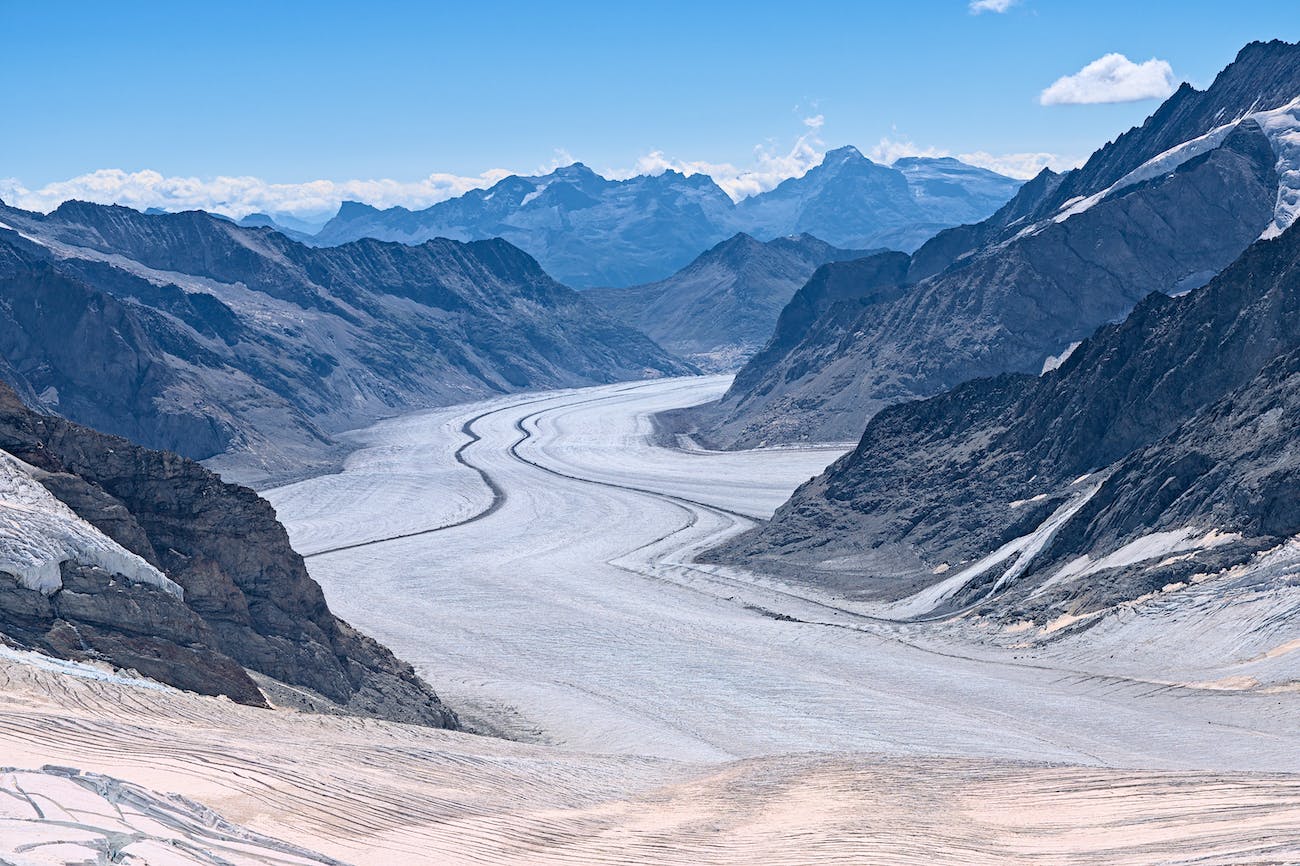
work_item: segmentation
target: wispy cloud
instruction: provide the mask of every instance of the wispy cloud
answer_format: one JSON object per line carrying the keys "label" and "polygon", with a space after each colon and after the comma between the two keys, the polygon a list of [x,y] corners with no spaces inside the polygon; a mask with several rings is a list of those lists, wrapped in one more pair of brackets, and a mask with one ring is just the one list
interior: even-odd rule
{"label": "wispy cloud", "polygon": [[1088,64],[1075,74],[1064,76],[1042,91],[1039,102],[1044,105],[1116,103],[1167,97],[1176,89],[1177,80],[1168,61],[1153,58],[1141,63],[1134,63],[1121,53],[1110,53]]}
{"label": "wispy cloud", "polygon": [[825,151],[825,145],[819,134],[826,121],[822,113],[802,119],[808,131],[798,137],[790,148],[775,149],[770,145],[759,145],[754,148],[752,164],[744,167],[725,162],[719,163],[670,157],[658,149],[640,157],[631,169],[611,169],[604,172],[607,177],[621,179],[641,174],[657,175],[671,169],[686,174],[708,174],[735,201],[772,189],[786,179],[801,176],[821,162]]}
{"label": "wispy cloud", "polygon": [[970,0],[969,7],[971,14],[980,14],[984,12],[1003,13],[1007,12],[1010,8],[1018,4],[1021,0]]}
{"label": "wispy cloud", "polygon": [[1075,168],[1082,164],[1082,160],[1067,158],[1048,152],[1033,152],[994,154],[983,151],[976,151],[967,153],[957,154],[957,158],[966,163],[991,170],[1009,177],[1024,180],[1030,179],[1038,174],[1046,167],[1059,172]]}
{"label": "wispy cloud", "polygon": [[952,156],[966,163],[991,170],[1007,176],[1019,179],[1030,179],[1045,168],[1061,171],[1076,167],[1082,161],[1047,152],[1030,152],[993,154],[986,151],[956,152],[933,146],[919,146],[907,139],[882,138],[876,146],[867,151],[866,155],[874,161],[889,164],[902,157],[926,157],[931,158]]}

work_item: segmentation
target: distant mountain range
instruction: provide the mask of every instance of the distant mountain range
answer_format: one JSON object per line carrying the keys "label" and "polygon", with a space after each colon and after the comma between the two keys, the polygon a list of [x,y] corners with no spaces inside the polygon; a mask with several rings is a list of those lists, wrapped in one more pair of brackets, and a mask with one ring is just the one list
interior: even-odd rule
{"label": "distant mountain range", "polygon": [[860,258],[872,251],[840,249],[807,234],[761,242],[742,232],[703,253],[678,273],[655,283],[621,289],[589,289],[583,297],[650,336],[663,347],[709,371],[734,370],[768,340],[780,312],[817,267],[828,262]]}
{"label": "distant mountain range", "polygon": [[269,228],[246,228],[201,212],[147,215],[128,209],[69,201],[47,216],[0,206],[0,377],[12,383],[28,404],[153,447],[176,451],[249,481],[325,466],[337,451],[334,433],[404,410],[532,388],[563,387],[691,372],[692,368],[547,276],[532,258],[504,241],[429,241],[414,247],[368,239],[331,248],[306,247]]}
{"label": "distant mountain range", "polygon": [[1060,176],[1045,170],[988,220],[943,231],[902,262],[891,256],[874,267],[857,263],[829,264],[796,295],[779,321],[773,339],[741,370],[724,399],[678,422],[717,447],[739,447],[805,441],[855,441],[869,417],[890,404],[942,392],[972,378],[1007,372],[1039,373],[1100,325],[1120,320],[1150,291],[1179,294],[1203,285],[1258,238],[1274,236],[1296,217],[1300,188],[1300,46],[1277,42],[1248,45],[1204,93],[1184,85],[1145,122],[1095,153],[1083,167]]}
{"label": "distant mountain range", "polygon": [[538,177],[509,176],[486,190],[475,190],[416,212],[399,207],[382,210],[348,201],[312,241],[323,246],[369,237],[414,244],[438,236],[464,241],[502,237],[534,256],[550,275],[577,288],[632,286],[661,280],[689,263],[704,249],[742,231],[762,240],[809,233],[837,247],[863,249],[886,247],[911,250],[943,228],[985,218],[1013,196],[1021,182],[947,158],[910,158],[888,166],[875,163],[850,146],[827,152],[821,164],[767,192],[734,203],[709,176],[668,171],[660,175],[608,181],[579,162]]}

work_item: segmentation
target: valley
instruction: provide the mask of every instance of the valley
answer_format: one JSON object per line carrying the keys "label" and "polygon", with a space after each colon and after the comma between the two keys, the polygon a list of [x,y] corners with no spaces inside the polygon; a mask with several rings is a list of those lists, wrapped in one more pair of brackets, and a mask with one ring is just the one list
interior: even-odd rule
{"label": "valley", "polygon": [[[1209,623],[1236,631],[1235,646],[1211,659],[1154,651],[1147,670],[1086,653],[1067,640],[1007,649],[990,635],[973,638],[970,619],[933,625],[886,620],[883,607],[691,560],[695,555],[763,519],[799,484],[839,455],[838,448],[696,453],[651,446],[651,413],[706,400],[725,388],[726,377],[705,377],[546,393],[407,416],[365,430],[343,472],[266,492],[334,610],[412,663],[469,724],[564,747],[688,760],[717,760],[804,751],[866,751],[1193,769],[1298,770],[1300,705],[1293,690],[1300,655],[1283,652],[1252,666],[1250,660],[1285,641],[1267,624],[1300,596],[1294,587],[1247,611],[1227,608],[1180,623],[1178,602],[1163,602],[1159,621],[1136,627],[1145,642],[1174,646]],[[1178,687],[1248,673],[1261,685],[1241,691]]]}
{"label": "valley", "polygon": [[[14,766],[63,765],[101,777],[0,773],[0,790],[20,790],[67,811],[63,825],[19,820],[18,806],[0,806],[0,859],[23,839],[95,839],[123,830],[87,790],[132,803],[120,819],[141,842],[178,837],[242,863],[745,863],[1003,863],[1282,862],[1300,856],[1300,696],[1294,686],[1300,654],[1269,626],[1300,592],[1294,587],[1233,611],[1181,596],[1121,613],[1094,629],[1103,639],[1019,646],[979,632],[978,623],[904,623],[880,618],[868,605],[690,562],[693,552],[768,515],[796,485],[840,454],[839,448],[716,453],[665,449],[651,445],[650,413],[716,397],[728,380],[716,375],[531,394],[401,416],[356,433],[345,470],[267,492],[334,611],[413,662],[471,728],[503,734],[511,741],[364,719],[245,707],[80,665],[9,651],[0,658],[0,748]],[[185,809],[156,791],[182,793],[234,822],[215,835],[184,821]],[[1183,649],[1198,633],[1233,635],[1200,654]],[[169,863],[197,863],[174,841]],[[1137,634],[1146,655],[1116,653]]]}
{"label": "valley", "polygon": [[662,864],[666,866],[1283,866],[1300,864],[1300,52],[1290,5],[949,0],[943,4],[698,4],[649,10],[606,4],[114,4],[49,3],[0,5],[16,86],[0,91],[0,114],[14,119],[0,189],[0,866],[392,866]]}

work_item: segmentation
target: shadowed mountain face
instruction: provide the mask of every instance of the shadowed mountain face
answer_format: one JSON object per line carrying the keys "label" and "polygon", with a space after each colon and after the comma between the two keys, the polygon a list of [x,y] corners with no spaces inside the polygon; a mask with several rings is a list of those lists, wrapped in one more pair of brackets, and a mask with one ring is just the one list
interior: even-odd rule
{"label": "shadowed mountain face", "polygon": [[[1007,372],[1038,373],[1101,324],[1121,320],[1138,300],[1153,290],[1175,295],[1204,284],[1258,238],[1273,236],[1294,218],[1300,151],[1295,145],[1300,113],[1300,46],[1273,43],[1249,45],[1204,94],[1184,86],[1141,127],[1099,151],[1084,167],[1060,177],[1045,171],[988,221],[942,232],[913,254],[902,275],[887,267],[863,280],[845,268],[838,304],[823,305],[816,317],[800,313],[801,331],[786,329],[743,369],[722,401],[693,414],[691,423],[715,446],[738,447],[801,441],[854,441],[870,416],[894,402],[936,394],[971,378]],[[813,308],[800,292],[791,303]]]}
{"label": "shadowed mountain face", "polygon": [[893,599],[911,596],[897,608],[904,615],[933,615],[973,607],[1001,617],[1045,620],[1061,613],[1079,615],[1216,573],[1300,533],[1300,471],[1293,435],[1300,419],[1300,226],[1273,240],[1260,241],[1208,285],[1177,299],[1153,292],[1120,324],[1106,326],[1080,345],[1059,367],[1040,376],[1008,375],[968,382],[934,398],[889,407],[872,419],[856,449],[797,491],[770,522],[714,554],[864,596]]}
{"label": "shadowed mountain face", "polygon": [[763,240],[808,233],[842,248],[914,248],[942,228],[987,217],[1014,194],[1020,182],[950,159],[907,159],[891,167],[873,163],[851,146],[828,152],[822,164],[772,190],[735,203],[708,176],[668,173],[609,181],[579,163],[539,177],[510,176],[487,190],[476,190],[417,212],[398,207],[382,210],[349,201],[315,238],[317,244],[335,244],[365,237],[415,243],[437,236],[466,240],[502,237],[536,257],[549,274],[574,287],[625,287],[657,281],[688,265],[703,249],[743,231]]}
{"label": "shadowed mountain face", "polygon": [[623,289],[591,289],[582,294],[615,317],[646,333],[663,347],[709,371],[725,371],[735,368],[767,341],[781,310],[818,267],[826,262],[853,259],[868,255],[871,251],[839,249],[807,234],[762,242],[742,232],[707,251],[675,275],[655,283]]}
{"label": "shadowed mountain face", "polygon": [[[264,693],[245,668],[298,690],[296,704],[439,727],[456,727],[456,718],[407,664],[333,615],[269,505],[249,489],[225,483],[198,464],[174,454],[149,450],[56,417],[39,415],[25,408],[8,386],[0,382],[0,449],[27,464],[23,469],[81,519],[123,549],[164,574],[184,593],[176,594],[65,553],[55,585],[36,588],[0,569],[0,635],[10,642],[61,658],[102,661],[184,689],[265,706]],[[267,684],[275,700],[284,703],[289,690]],[[4,496],[0,514],[21,509]],[[25,539],[25,543],[59,544],[59,538]]]}
{"label": "shadowed mountain face", "polygon": [[0,206],[0,287],[3,300],[0,370],[32,404],[153,447],[171,449],[251,480],[328,464],[335,432],[400,411],[525,389],[584,385],[689,372],[693,369],[548,277],[532,258],[501,240],[462,243],[440,239],[413,247],[367,240],[327,249],[305,247],[268,228],[247,228],[197,212],[147,216],[128,209],[70,202],[46,217]]}

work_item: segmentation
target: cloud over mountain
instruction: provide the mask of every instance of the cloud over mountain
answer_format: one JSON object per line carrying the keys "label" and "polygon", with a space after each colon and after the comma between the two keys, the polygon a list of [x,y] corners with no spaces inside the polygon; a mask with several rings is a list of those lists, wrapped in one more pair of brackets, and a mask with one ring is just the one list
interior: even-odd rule
{"label": "cloud over mountain", "polygon": [[981,150],[970,152],[955,153],[947,149],[933,146],[920,146],[907,139],[884,137],[866,155],[876,162],[890,164],[900,158],[913,157],[933,158],[954,157],[967,164],[991,170],[1009,177],[1024,180],[1034,177],[1044,168],[1061,171],[1076,167],[1080,160],[1048,152],[1031,152],[996,154]]}
{"label": "cloud over mountain", "polygon": [[[252,213],[287,214],[321,222],[333,215],[343,201],[359,201],[381,209],[397,206],[418,210],[462,195],[471,190],[488,188],[517,171],[493,167],[473,176],[439,172],[411,181],[385,178],[339,180],[319,179],[298,183],[280,183],[253,176],[170,176],[151,169],[129,171],[118,168],[102,168],[60,181],[30,187],[22,179],[0,177],[0,201],[26,210],[49,212],[68,199],[122,205],[142,211],[154,207],[167,211],[202,210],[240,218]],[[656,176],[671,170],[687,175],[707,174],[734,202],[771,190],[787,179],[801,177],[823,161],[827,146],[820,136],[826,120],[821,113],[802,118],[803,131],[787,149],[767,143],[754,146],[749,164],[683,158],[653,148],[625,168],[606,168],[601,175],[620,181],[640,175]],[[885,139],[868,154],[881,163],[908,156],[955,156],[967,163],[1026,180],[1047,165],[1055,169],[1072,167],[1072,162],[1052,153],[991,154],[983,151],[960,153],[932,146],[921,148],[909,141]],[[558,148],[549,164],[534,169],[540,175],[576,161],[570,153]]]}
{"label": "cloud over mountain", "polygon": [[1041,92],[1040,103],[1044,105],[1117,103],[1168,97],[1176,89],[1177,81],[1169,62],[1155,58],[1136,64],[1121,53],[1110,53],[1088,64],[1075,74],[1063,76]]}

